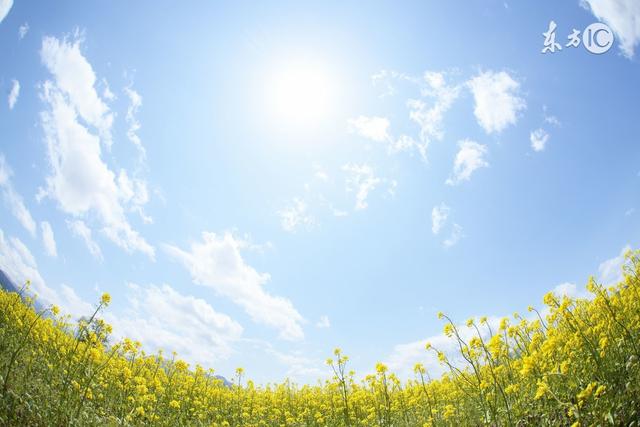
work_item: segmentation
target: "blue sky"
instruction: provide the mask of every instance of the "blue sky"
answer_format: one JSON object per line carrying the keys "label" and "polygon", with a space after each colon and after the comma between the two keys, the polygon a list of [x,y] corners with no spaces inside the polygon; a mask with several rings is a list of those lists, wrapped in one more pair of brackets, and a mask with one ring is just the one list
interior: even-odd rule
{"label": "blue sky", "polygon": [[[0,84],[3,99],[0,105],[0,267],[17,281],[30,279],[39,297],[75,316],[85,314],[106,290],[114,299],[105,315],[118,335],[139,339],[148,350],[176,351],[189,361],[210,366],[225,376],[241,365],[257,382],[276,381],[288,376],[309,383],[328,374],[323,361],[337,345],[350,356],[353,368],[363,374],[381,360],[405,376],[419,360],[437,372],[437,365],[422,348],[427,339],[446,346],[436,314],[440,309],[460,321],[484,314],[496,319],[537,303],[548,290],[579,295],[590,273],[605,282],[615,280],[624,247],[638,247],[640,176],[639,70],[640,6],[633,0],[546,1],[533,4],[512,1],[319,3],[194,2],[190,4],[135,2],[42,3],[0,0]],[[568,35],[598,21],[608,25],[616,41],[605,54],[591,54],[582,42],[577,48],[566,46]],[[551,20],[563,50],[542,54]]]}

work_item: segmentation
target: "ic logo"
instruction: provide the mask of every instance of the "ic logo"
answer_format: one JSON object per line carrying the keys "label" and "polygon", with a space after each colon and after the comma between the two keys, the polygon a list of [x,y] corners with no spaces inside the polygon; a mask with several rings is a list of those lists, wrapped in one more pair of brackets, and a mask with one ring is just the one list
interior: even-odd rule
{"label": "ic logo", "polygon": [[603,23],[598,22],[590,25],[584,30],[582,37],[583,44],[588,51],[594,54],[602,54],[608,51],[611,47],[613,45],[614,39],[613,33],[609,26]]}

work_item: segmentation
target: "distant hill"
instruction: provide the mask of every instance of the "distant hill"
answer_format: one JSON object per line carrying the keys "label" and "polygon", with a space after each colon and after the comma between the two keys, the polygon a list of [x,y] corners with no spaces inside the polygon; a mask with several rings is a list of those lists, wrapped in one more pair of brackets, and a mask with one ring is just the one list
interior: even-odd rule
{"label": "distant hill", "polygon": [[232,384],[231,382],[227,380],[224,376],[219,375],[215,375],[214,378],[215,378],[222,381],[223,385],[228,388],[231,388]]}
{"label": "distant hill", "polygon": [[0,287],[5,290],[9,292],[19,292],[20,289],[14,281],[1,269],[0,270]]}

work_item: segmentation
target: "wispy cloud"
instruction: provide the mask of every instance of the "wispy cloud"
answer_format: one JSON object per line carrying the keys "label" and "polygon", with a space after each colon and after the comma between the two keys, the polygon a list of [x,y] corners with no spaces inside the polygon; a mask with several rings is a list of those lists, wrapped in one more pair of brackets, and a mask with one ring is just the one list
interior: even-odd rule
{"label": "wispy cloud", "polygon": [[370,192],[371,192],[382,182],[381,178],[376,176],[372,167],[367,164],[358,164],[350,163],[343,166],[343,170],[348,174],[346,183],[348,192],[354,192],[356,200],[355,205],[355,210],[365,210],[368,206],[367,198]]}
{"label": "wispy cloud", "polygon": [[45,249],[45,253],[49,256],[53,257],[57,257],[57,247],[53,231],[50,224],[46,221],[42,221],[40,224],[43,245]]}
{"label": "wispy cloud", "polygon": [[317,327],[320,328],[328,328],[331,326],[329,318],[327,315],[322,315],[316,324]]}
{"label": "wispy cloud", "polygon": [[93,239],[91,230],[83,221],[79,220],[74,220],[70,221],[67,221],[67,225],[70,231],[76,236],[82,239],[90,253],[94,257],[99,261],[103,260],[102,252],[99,246]]}
{"label": "wispy cloud", "polygon": [[27,34],[30,28],[29,24],[26,22],[20,26],[18,31],[19,37],[20,40],[24,39],[24,38]]}
{"label": "wispy cloud", "polygon": [[8,105],[10,110],[12,110],[15,106],[18,100],[18,99],[20,92],[20,85],[19,81],[14,79],[13,81],[12,79],[12,87],[8,96]]}
{"label": "wispy cloud", "polygon": [[125,92],[130,102],[126,115],[126,120],[129,126],[127,133],[128,138],[135,146],[139,153],[140,161],[144,162],[146,158],[146,151],[139,136],[136,134],[141,127],[141,125],[137,118],[138,109],[142,106],[142,98],[140,94],[131,87],[126,87]]}
{"label": "wispy cloud", "polygon": [[307,203],[299,198],[294,198],[288,206],[278,212],[282,228],[286,231],[293,232],[300,228],[305,228],[307,229],[313,227],[316,222],[313,216],[308,213]]}
{"label": "wispy cloud", "polygon": [[452,226],[452,228],[451,233],[448,238],[444,240],[443,245],[447,248],[449,248],[457,244],[463,236],[463,229],[459,224],[455,223]]}
{"label": "wispy cloud", "polygon": [[2,193],[5,204],[8,206],[14,216],[26,230],[30,233],[32,237],[35,237],[37,230],[36,224],[30,212],[25,205],[21,196],[17,193],[12,184],[11,179],[13,172],[6,162],[4,155],[0,154],[0,190]]}
{"label": "wispy cloud", "polygon": [[449,248],[457,244],[463,236],[463,228],[458,224],[451,221],[451,225],[448,226],[451,214],[451,208],[443,202],[438,205],[433,207],[431,214],[431,230],[434,235],[439,235],[444,231],[448,230],[448,236],[441,242],[445,248]]}
{"label": "wispy cloud", "polygon": [[446,222],[450,212],[450,207],[445,204],[444,202],[439,205],[434,207],[432,210],[431,219],[432,217],[432,231],[434,235],[438,235]]}

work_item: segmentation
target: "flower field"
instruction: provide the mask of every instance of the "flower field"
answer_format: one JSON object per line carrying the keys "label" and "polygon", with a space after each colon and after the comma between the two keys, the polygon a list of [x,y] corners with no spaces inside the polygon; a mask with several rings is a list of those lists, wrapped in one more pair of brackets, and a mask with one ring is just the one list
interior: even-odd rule
{"label": "flower field", "polygon": [[328,362],[335,376],[314,386],[298,386],[288,381],[271,385],[258,385],[244,379],[243,369],[238,369],[232,386],[226,386],[209,370],[191,366],[174,356],[144,354],[138,343],[127,340],[113,344],[109,339],[110,327],[99,318],[111,299],[105,293],[91,318],[74,323],[59,314],[55,306],[37,312],[32,301],[15,293],[0,293],[0,424],[21,426],[108,425],[305,426],[462,426],[466,425],[535,426],[639,425],[640,415],[640,252],[628,253],[622,282],[606,288],[591,279],[587,285],[591,298],[575,299],[548,294],[544,298],[545,308],[503,320],[494,331],[485,318],[468,320],[466,326],[476,328],[477,336],[465,340],[458,324],[442,314],[444,333],[459,343],[457,354],[446,354],[426,344],[425,359],[431,351],[448,370],[442,377],[431,379],[422,365],[415,365],[415,378],[403,381],[379,363],[373,373],[360,380],[348,367],[348,358],[337,349]]}

